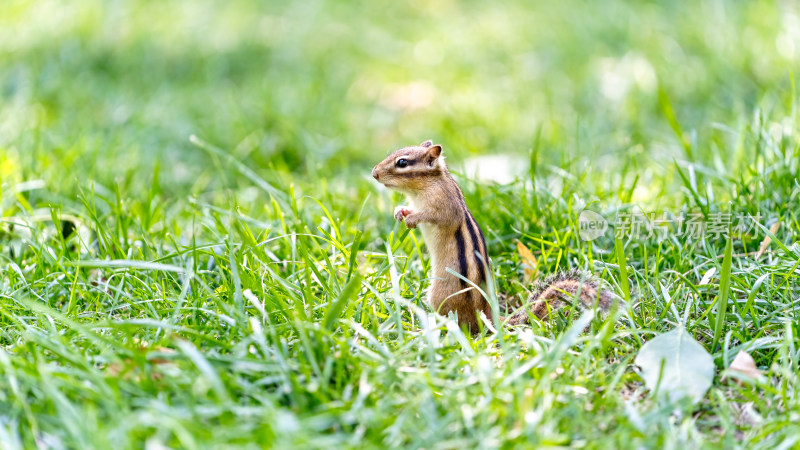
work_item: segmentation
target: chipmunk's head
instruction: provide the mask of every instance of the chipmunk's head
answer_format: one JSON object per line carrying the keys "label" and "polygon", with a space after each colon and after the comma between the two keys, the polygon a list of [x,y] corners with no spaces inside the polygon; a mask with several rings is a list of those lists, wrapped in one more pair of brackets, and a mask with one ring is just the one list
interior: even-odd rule
{"label": "chipmunk's head", "polygon": [[441,177],[446,169],[441,145],[435,144],[430,139],[417,146],[405,147],[394,152],[373,168],[372,175],[377,181],[389,188],[405,193],[413,193],[423,190]]}

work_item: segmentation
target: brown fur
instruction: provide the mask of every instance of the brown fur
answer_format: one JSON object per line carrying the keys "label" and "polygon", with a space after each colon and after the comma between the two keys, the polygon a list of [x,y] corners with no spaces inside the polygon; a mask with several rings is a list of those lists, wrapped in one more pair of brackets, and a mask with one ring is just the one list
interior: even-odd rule
{"label": "brown fur", "polygon": [[[601,310],[607,310],[612,306],[613,298],[606,290],[602,289],[600,281],[594,277],[579,270],[574,269],[566,272],[560,272],[549,276],[535,284],[526,304],[530,306],[530,313],[542,320],[547,318],[551,309],[556,309],[564,305],[569,301],[577,298],[580,302],[580,307],[591,308],[596,304]],[[524,308],[508,318],[508,324],[513,325],[528,323],[528,310]]]}
{"label": "brown fur", "polygon": [[[485,241],[481,229],[468,210],[461,190],[447,169],[441,147],[427,140],[418,146],[406,147],[392,153],[373,169],[372,174],[375,179],[389,188],[403,193],[408,197],[410,205],[397,207],[394,217],[404,221],[409,229],[419,227],[431,256],[432,280],[427,298],[433,309],[446,316],[451,311],[456,312],[460,324],[473,332],[478,330],[479,313],[483,312],[488,318],[492,318],[491,308],[485,298],[472,286],[446,270],[462,273],[469,281],[479,286],[485,283],[486,267],[490,269]],[[577,272],[570,272],[545,281],[536,288],[532,298],[533,314],[541,318],[546,317],[548,301],[554,307],[562,300],[571,299],[578,293],[583,306],[592,306],[599,293],[599,304],[602,308],[611,303],[607,293],[598,290],[600,285]],[[511,324],[527,323],[528,313],[523,310],[508,319]],[[399,167],[400,158],[409,163],[406,167]]]}

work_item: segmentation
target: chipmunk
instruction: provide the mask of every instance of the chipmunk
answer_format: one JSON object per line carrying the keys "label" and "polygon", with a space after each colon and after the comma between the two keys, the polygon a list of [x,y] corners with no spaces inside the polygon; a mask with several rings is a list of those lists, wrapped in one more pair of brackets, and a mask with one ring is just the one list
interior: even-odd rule
{"label": "chipmunk", "polygon": [[[428,294],[428,301],[433,309],[446,316],[451,311],[456,313],[460,325],[465,326],[473,333],[478,331],[479,314],[483,312],[488,319],[492,320],[492,312],[488,302],[479,291],[464,280],[448,272],[448,267],[479,287],[485,284],[487,273],[491,272],[486,243],[482,230],[468,209],[462,191],[447,169],[441,147],[428,140],[417,146],[405,147],[394,152],[372,169],[372,176],[383,185],[406,195],[410,206],[397,206],[393,216],[410,229],[419,228],[430,254],[433,275]],[[555,308],[577,296],[584,307],[592,307],[596,301],[601,309],[609,309],[612,296],[600,288],[599,280],[575,270],[549,276],[535,286],[528,300],[532,305],[531,313],[543,320],[548,314],[548,305]],[[525,309],[503,320],[512,325],[527,323],[529,315]]]}

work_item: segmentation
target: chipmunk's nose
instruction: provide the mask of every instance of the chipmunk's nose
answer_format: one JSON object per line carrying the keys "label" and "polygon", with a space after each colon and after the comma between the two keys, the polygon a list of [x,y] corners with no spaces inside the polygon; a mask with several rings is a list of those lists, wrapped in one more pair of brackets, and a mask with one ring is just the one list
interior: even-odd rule
{"label": "chipmunk's nose", "polygon": [[372,175],[377,181],[379,178],[379,174],[377,170],[377,167],[374,167],[372,171]]}

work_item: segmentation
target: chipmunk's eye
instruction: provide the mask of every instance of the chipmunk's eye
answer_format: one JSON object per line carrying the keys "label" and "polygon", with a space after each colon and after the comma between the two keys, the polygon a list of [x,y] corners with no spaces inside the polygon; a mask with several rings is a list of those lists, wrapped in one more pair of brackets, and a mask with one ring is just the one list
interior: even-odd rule
{"label": "chipmunk's eye", "polygon": [[401,158],[396,162],[396,166],[400,168],[404,168],[408,166],[408,161],[405,159]]}

